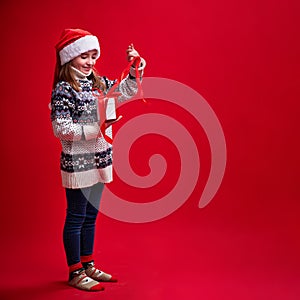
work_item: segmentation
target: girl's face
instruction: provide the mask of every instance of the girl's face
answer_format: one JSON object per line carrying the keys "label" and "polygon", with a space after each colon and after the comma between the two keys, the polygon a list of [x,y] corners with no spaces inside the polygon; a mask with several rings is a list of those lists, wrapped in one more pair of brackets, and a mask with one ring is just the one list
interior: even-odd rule
{"label": "girl's face", "polygon": [[91,73],[92,69],[96,62],[97,52],[97,50],[90,50],[78,56],[71,61],[71,65],[78,70],[86,75],[88,75]]}

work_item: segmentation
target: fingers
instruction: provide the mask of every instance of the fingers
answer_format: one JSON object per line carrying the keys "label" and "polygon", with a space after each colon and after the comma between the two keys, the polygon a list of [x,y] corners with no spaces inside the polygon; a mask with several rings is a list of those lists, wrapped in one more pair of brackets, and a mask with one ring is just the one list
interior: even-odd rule
{"label": "fingers", "polygon": [[130,43],[126,51],[127,53],[127,57],[128,61],[130,61],[134,58],[133,57],[132,53],[134,49],[132,42],[131,45]]}
{"label": "fingers", "polygon": [[131,43],[128,47],[126,51],[128,53],[136,50],[134,48],[134,45]]}
{"label": "fingers", "polygon": [[120,120],[123,116],[121,115],[119,116],[118,117],[115,121],[112,122],[116,122]]}
{"label": "fingers", "polygon": [[134,47],[133,43],[130,43],[126,51],[127,53],[127,59],[129,62],[133,60],[134,58],[139,56],[139,54]]}
{"label": "fingers", "polygon": [[121,114],[116,120],[105,122],[105,128],[107,128],[113,124],[119,121],[123,116]]}

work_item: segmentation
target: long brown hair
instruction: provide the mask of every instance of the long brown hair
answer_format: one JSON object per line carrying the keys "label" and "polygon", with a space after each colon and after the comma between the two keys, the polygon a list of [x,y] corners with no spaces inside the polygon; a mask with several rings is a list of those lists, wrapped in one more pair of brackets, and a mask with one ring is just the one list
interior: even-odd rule
{"label": "long brown hair", "polygon": [[[76,80],[74,72],[71,67],[71,62],[68,62],[59,68],[57,74],[54,79],[53,86],[54,89],[56,85],[59,81],[64,81],[68,82],[71,86],[71,87],[77,91],[80,91],[80,86],[77,80]],[[99,89],[103,91],[105,91],[106,87],[104,83],[102,82],[98,73],[96,69],[94,67],[93,70],[91,74],[87,77],[88,79],[92,80],[93,84],[93,88]]]}

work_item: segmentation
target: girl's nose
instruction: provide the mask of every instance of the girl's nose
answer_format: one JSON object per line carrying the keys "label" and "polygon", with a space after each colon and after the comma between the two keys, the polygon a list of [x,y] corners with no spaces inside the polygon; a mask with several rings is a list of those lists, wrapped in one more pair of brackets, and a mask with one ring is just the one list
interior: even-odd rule
{"label": "girl's nose", "polygon": [[94,60],[92,58],[88,58],[88,62],[87,60],[88,65],[93,65],[94,64]]}

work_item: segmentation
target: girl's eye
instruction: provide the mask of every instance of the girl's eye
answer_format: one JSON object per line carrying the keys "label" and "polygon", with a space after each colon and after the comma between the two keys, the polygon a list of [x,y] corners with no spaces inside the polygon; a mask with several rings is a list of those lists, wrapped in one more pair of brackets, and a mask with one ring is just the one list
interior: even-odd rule
{"label": "girl's eye", "polygon": [[81,56],[82,59],[86,59],[88,57],[84,55]]}

